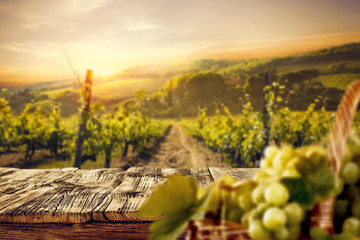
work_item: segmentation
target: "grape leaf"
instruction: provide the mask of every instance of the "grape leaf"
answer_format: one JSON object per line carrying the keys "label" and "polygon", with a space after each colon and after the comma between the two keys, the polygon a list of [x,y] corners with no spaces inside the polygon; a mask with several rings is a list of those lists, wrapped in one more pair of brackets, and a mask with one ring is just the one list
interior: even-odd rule
{"label": "grape leaf", "polygon": [[142,217],[155,217],[163,215],[163,214],[180,212],[190,208],[196,204],[197,200],[197,187],[196,180],[191,177],[182,176],[178,175],[172,175],[167,178],[167,182],[156,189],[147,199],[137,214]]}
{"label": "grape leaf", "polygon": [[174,239],[183,232],[189,220],[195,218],[202,218],[204,213],[200,209],[207,201],[209,195],[213,188],[209,188],[208,190],[202,198],[198,199],[197,195],[198,193],[198,189],[195,178],[184,176],[172,175],[174,176],[169,176],[167,182],[157,188],[145,202],[137,214],[138,216],[145,217],[151,217],[164,216],[164,218],[153,223],[151,227],[151,232],[150,239],[163,240],[169,240]]}
{"label": "grape leaf", "polygon": [[304,179],[298,178],[282,178],[282,183],[286,186],[289,191],[291,199],[305,206],[311,206],[315,203],[316,199],[315,200],[315,195],[312,188]]}
{"label": "grape leaf", "polygon": [[182,212],[170,214],[166,215],[166,218],[157,221],[152,224],[150,230],[151,228],[151,234],[149,238],[149,240],[170,240],[175,239],[183,232],[186,227],[188,222],[193,216],[197,211],[194,209],[193,211],[185,210]]}
{"label": "grape leaf", "polygon": [[315,204],[318,197],[322,198],[326,198],[331,192],[335,187],[335,179],[334,174],[330,167],[319,169],[319,170],[303,178],[283,178],[282,181],[287,187],[289,191],[291,199],[305,206],[311,207]]}
{"label": "grape leaf", "polygon": [[327,168],[322,168],[315,172],[316,173],[310,174],[307,178],[307,179],[309,183],[312,187],[315,193],[317,194],[323,198],[328,196],[331,191],[335,188],[335,177],[333,172],[331,168],[329,167],[325,167]]}

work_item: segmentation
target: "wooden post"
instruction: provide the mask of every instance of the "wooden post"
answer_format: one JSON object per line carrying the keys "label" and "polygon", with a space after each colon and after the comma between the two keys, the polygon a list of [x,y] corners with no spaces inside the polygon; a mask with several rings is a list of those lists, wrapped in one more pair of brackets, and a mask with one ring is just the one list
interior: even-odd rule
{"label": "wooden post", "polygon": [[264,87],[263,98],[263,112],[262,110],[263,118],[263,123],[265,135],[265,140],[266,144],[264,145],[268,145],[269,139],[269,133],[270,131],[269,126],[269,122],[270,118],[269,113],[267,107],[266,95],[267,91],[265,91],[265,88],[270,85],[270,73],[265,73],[264,76],[264,84],[263,89]]}
{"label": "wooden post", "polygon": [[[267,108],[267,104],[266,95],[268,91],[269,90],[265,90],[266,87],[270,85],[270,73],[266,73],[264,74],[263,89],[263,104],[262,115],[263,129],[265,137],[265,148],[269,143],[270,128],[269,123],[270,117],[269,112]],[[260,162],[259,160],[255,160],[255,166],[259,168]],[[264,152],[264,149],[261,154],[262,156]]]}
{"label": "wooden post", "polygon": [[90,106],[91,98],[91,94],[93,75],[93,71],[91,70],[87,70],[86,78],[85,83],[85,90],[83,98],[84,98],[84,105],[81,114],[81,121],[79,125],[79,129],[78,136],[76,142],[76,150],[75,154],[74,167],[81,168],[82,158],[82,154],[84,139],[84,132],[86,128],[86,123],[89,117]]}

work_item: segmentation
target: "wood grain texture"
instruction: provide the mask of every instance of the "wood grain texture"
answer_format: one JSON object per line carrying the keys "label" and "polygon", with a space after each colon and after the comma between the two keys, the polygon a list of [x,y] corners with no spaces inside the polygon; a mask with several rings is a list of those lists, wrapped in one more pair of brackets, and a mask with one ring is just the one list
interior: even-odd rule
{"label": "wood grain texture", "polygon": [[[148,239],[150,231],[149,230],[150,223],[94,223],[90,224],[18,224],[0,224],[0,239],[15,240],[37,240],[41,239],[48,240],[105,240],[125,240],[132,239],[137,240]],[[177,239],[182,240],[185,238],[184,234]]]}
{"label": "wood grain texture", "polygon": [[221,177],[223,173],[233,177],[238,180],[242,180],[250,178],[252,178],[254,175],[258,170],[257,168],[216,168],[210,167],[209,170],[214,180],[215,181]]}
{"label": "wood grain texture", "polygon": [[165,182],[167,176],[175,174],[190,176],[195,178],[199,186],[206,187],[221,176],[224,171],[228,174],[238,179],[244,179],[252,176],[256,170],[252,169],[235,169],[201,168],[179,169],[144,168],[134,167],[124,171],[120,169],[110,169],[80,170],[76,168],[54,169],[37,170],[31,169],[0,168],[0,223],[24,223],[28,224],[39,223],[58,223],[69,224],[99,222],[139,222],[150,221],[155,219],[143,219],[135,216],[135,212],[139,209],[146,199],[158,185]]}

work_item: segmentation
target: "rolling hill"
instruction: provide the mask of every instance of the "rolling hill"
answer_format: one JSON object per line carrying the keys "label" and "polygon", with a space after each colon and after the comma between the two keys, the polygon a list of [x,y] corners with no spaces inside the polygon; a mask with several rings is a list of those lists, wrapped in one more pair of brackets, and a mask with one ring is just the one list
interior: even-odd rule
{"label": "rolling hill", "polygon": [[[319,86],[330,93],[329,98],[337,99],[347,84],[353,80],[360,77],[360,43],[353,43],[309,52],[274,58],[229,60],[223,59],[203,59],[173,66],[139,66],[102,79],[94,79],[93,94],[94,100],[102,102],[108,106],[133,97],[135,92],[140,89],[146,89],[147,93],[156,92],[163,88],[169,80],[176,75],[192,73],[211,72],[219,74],[225,79],[229,91],[244,83],[255,76],[261,76],[266,72],[273,72],[280,79],[302,82],[306,87],[316,89],[308,92],[304,105],[312,101],[316,95],[319,95]],[[61,103],[64,112],[68,115],[77,112],[79,95],[79,85],[74,84],[75,80],[64,80],[60,81],[44,82],[18,88],[11,88],[10,94],[16,95],[11,103],[15,108],[18,114],[25,104],[31,101],[47,105],[53,102]],[[307,71],[316,71],[316,75],[305,78],[300,74]],[[303,99],[299,96],[294,95],[295,106]],[[289,76],[301,76],[297,79],[289,80]],[[231,99],[236,106],[238,99]],[[333,101],[331,109],[337,103]],[[23,91],[30,91],[35,92],[32,94]]]}

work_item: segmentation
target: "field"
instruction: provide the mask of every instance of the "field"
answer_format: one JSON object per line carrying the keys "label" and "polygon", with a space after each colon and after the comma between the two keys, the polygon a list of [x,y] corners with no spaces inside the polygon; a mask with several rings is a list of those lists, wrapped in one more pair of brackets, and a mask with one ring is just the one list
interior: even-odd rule
{"label": "field", "polygon": [[147,92],[151,92],[159,89],[165,85],[168,79],[164,78],[130,78],[128,79],[123,79],[107,83],[102,84],[94,87],[93,90],[94,98],[109,100],[107,99],[127,98],[132,97],[136,91],[144,88]]}
{"label": "field", "polygon": [[[132,97],[137,90],[144,88],[149,92],[157,90],[164,86],[168,79],[162,78],[129,78],[125,79],[121,79],[96,85],[94,82],[93,93],[93,97],[104,100],[115,99],[123,99],[127,98]],[[41,92],[47,95],[51,98],[54,98],[60,94],[66,91],[72,91],[74,88],[62,88],[54,90]]]}
{"label": "field", "polygon": [[345,90],[348,85],[353,81],[360,78],[360,73],[340,73],[342,74],[322,75],[317,77],[312,80],[313,81],[322,83],[325,87],[330,88],[336,88],[340,89]]}
{"label": "field", "polygon": [[[280,58],[237,60],[225,60],[205,59],[188,63],[180,64],[174,68],[160,68],[138,67],[106,79],[94,79],[92,90],[92,103],[87,120],[82,168],[120,167],[125,168],[133,166],[190,167],[204,165],[244,167],[257,166],[263,150],[268,144],[301,146],[324,141],[329,133],[333,119],[333,113],[346,86],[355,79],[360,78],[360,61],[355,53],[360,49],[360,44],[352,44],[333,48]],[[0,140],[1,158],[4,166],[47,168],[60,167],[68,167],[73,165],[78,127],[84,117],[78,111],[84,109],[79,100],[84,97],[80,93],[79,85],[75,90],[71,81],[54,81],[47,84],[43,83],[35,84],[17,91],[13,89],[1,97],[0,131],[3,136]],[[264,72],[270,75],[270,84],[264,88]],[[355,119],[355,129],[359,130],[359,114]],[[149,69],[162,69],[160,73]]]}

